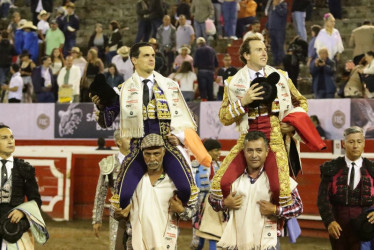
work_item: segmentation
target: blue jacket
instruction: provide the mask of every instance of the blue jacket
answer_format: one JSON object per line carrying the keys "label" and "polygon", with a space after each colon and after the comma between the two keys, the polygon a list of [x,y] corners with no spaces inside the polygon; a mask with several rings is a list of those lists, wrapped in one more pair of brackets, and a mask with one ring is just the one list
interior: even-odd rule
{"label": "blue jacket", "polygon": [[310,64],[310,73],[312,74],[313,78],[313,82],[312,87],[313,93],[317,93],[318,89],[318,85],[319,79],[320,77],[324,77],[324,81],[325,85],[324,88],[327,94],[328,93],[335,93],[336,91],[336,85],[334,80],[335,68],[335,62],[331,60],[328,58],[324,67],[323,74],[321,74],[320,68],[322,68],[315,65],[315,60],[319,60],[318,56],[317,58],[313,60]]}
{"label": "blue jacket", "polygon": [[34,62],[38,62],[39,54],[39,50],[38,37],[36,33],[36,32],[31,31],[29,32],[23,32],[23,39],[22,50],[20,51],[27,50],[31,56],[31,58]]}
{"label": "blue jacket", "polygon": [[[42,76],[42,66],[37,66],[39,67],[34,68],[32,74],[32,81],[34,88],[34,92],[37,94],[42,92],[46,92],[46,89],[44,89],[44,79]],[[58,86],[54,77],[53,76],[52,71],[49,67],[48,71],[50,72],[52,88],[48,91],[54,92],[52,93],[57,93]]]}
{"label": "blue jacket", "polygon": [[267,26],[269,30],[274,29],[278,29],[285,30],[286,26],[287,18],[287,13],[288,11],[286,2],[283,2],[279,4],[273,9],[272,4],[269,8],[268,13],[268,19]]}

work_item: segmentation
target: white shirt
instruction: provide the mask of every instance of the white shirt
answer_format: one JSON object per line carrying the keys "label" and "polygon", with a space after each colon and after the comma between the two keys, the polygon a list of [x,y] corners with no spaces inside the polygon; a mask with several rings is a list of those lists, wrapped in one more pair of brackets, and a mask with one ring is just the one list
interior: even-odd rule
{"label": "white shirt", "polygon": [[[361,178],[361,174],[360,169],[362,166],[363,160],[361,156],[360,158],[353,162],[355,163],[354,168],[355,173],[354,178],[354,189],[356,188]],[[349,185],[350,175],[350,174],[352,170],[352,161],[347,158],[347,156],[345,156],[345,160],[349,169],[347,181],[347,185]]]}
{"label": "white shirt", "polygon": [[314,47],[316,48],[316,52],[318,53],[319,49],[323,48],[327,48],[329,53],[328,57],[332,60],[337,53],[341,53],[345,50],[344,49],[343,43],[339,32],[337,29],[333,29],[333,31],[331,35],[325,30],[327,29],[322,29],[319,33],[316,38]]}
{"label": "white shirt", "polygon": [[[7,174],[8,179],[10,178],[11,172],[12,169],[14,164],[14,160],[13,156],[10,156],[10,157],[5,160],[7,160],[6,164]],[[2,165],[1,161],[0,164],[0,170],[1,172]],[[1,181],[1,177],[0,180],[0,184],[2,185]],[[0,160],[2,160],[4,159],[0,157]]]}
{"label": "white shirt", "polygon": [[14,98],[18,100],[22,100],[23,78],[21,77],[19,72],[13,74],[10,80],[9,87],[9,88],[18,87],[17,91],[9,91],[8,95],[8,99]]}
{"label": "white shirt", "polygon": [[45,35],[46,33],[50,28],[49,24],[48,22],[44,20],[40,20],[37,25],[37,29],[42,31],[42,34]]}
{"label": "white shirt", "polygon": [[[71,66],[70,70],[68,84],[71,84],[73,88],[73,95],[79,95],[80,93],[80,88],[81,72],[79,67],[74,65]],[[66,67],[63,67],[60,71],[57,78],[57,82],[60,88],[64,83],[64,79],[66,74]]]}
{"label": "white shirt", "polygon": [[120,164],[122,164],[123,161],[125,157],[125,155],[124,155],[120,152],[119,151],[117,157]]}
{"label": "white shirt", "polygon": [[153,99],[152,98],[153,89],[154,81],[154,75],[152,74],[147,78],[145,78],[139,77],[141,82],[146,79],[150,80],[147,83],[147,85],[149,89],[149,100]]}
{"label": "white shirt", "polygon": [[181,91],[194,91],[194,90],[193,86],[195,81],[197,81],[197,77],[195,73],[191,71],[187,73],[175,73],[173,77],[172,78],[179,83]]}
{"label": "white shirt", "polygon": [[260,71],[255,71],[249,68],[248,67],[249,72],[249,76],[251,81],[253,81],[256,77],[257,79],[257,77],[256,73],[258,72],[260,73],[259,77],[264,77],[265,75],[264,69],[258,70]]}
{"label": "white shirt", "polygon": [[44,77],[44,87],[46,87],[51,86],[52,82],[51,77],[51,75],[49,71],[50,68],[44,68],[44,66],[41,67],[41,74],[43,79]]}
{"label": "white shirt", "polygon": [[124,81],[125,81],[129,78],[130,78],[133,73],[133,68],[134,68],[130,59],[129,57],[124,63],[122,56],[118,55],[117,55],[113,57],[111,62],[116,65],[118,71],[123,77]]}
{"label": "white shirt", "polygon": [[42,0],[39,0],[35,11],[36,13],[40,13],[43,9]]}

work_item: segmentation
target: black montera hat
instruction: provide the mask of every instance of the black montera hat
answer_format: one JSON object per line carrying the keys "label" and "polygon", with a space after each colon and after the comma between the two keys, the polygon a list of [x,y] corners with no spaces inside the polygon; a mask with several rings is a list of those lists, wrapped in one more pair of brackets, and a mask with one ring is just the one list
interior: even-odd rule
{"label": "black montera hat", "polygon": [[207,151],[209,151],[215,149],[221,149],[221,145],[219,141],[212,139],[208,138],[210,139],[206,139],[203,144]]}
{"label": "black montera hat", "polygon": [[357,218],[353,219],[350,220],[353,229],[356,233],[356,234],[361,241],[369,241],[373,239],[374,237],[374,224],[371,224],[368,220],[367,215],[374,210],[374,209],[368,209],[370,210],[363,211]]}
{"label": "black montera hat", "polygon": [[274,72],[267,77],[258,77],[254,79],[251,83],[251,85],[256,84],[254,83],[259,83],[259,86],[261,86],[264,88],[260,91],[265,91],[263,92],[265,93],[258,97],[263,97],[263,100],[257,100],[248,105],[251,107],[258,107],[261,103],[264,104],[269,104],[273,102],[277,96],[277,89],[276,85],[279,81],[280,77],[278,73]]}
{"label": "black montera hat", "polygon": [[27,231],[30,227],[30,225],[27,218],[23,217],[18,223],[12,223],[8,217],[8,213],[2,217],[2,218],[0,222],[0,234],[2,238],[11,243],[15,243],[22,237],[23,233]]}
{"label": "black montera hat", "polygon": [[94,79],[89,88],[89,92],[90,92],[92,96],[97,95],[100,99],[100,103],[105,106],[110,106],[115,102],[118,97],[118,95],[117,94],[109,84],[107,84],[105,77],[103,74],[97,74]]}

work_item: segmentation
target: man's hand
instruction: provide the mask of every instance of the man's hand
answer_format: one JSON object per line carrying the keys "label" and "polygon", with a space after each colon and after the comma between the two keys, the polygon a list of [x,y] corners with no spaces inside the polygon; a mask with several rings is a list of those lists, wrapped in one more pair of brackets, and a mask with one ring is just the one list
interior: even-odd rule
{"label": "man's hand", "polygon": [[263,100],[263,97],[258,97],[264,93],[264,91],[260,91],[264,88],[261,86],[257,87],[258,85],[258,83],[256,83],[250,86],[250,87],[242,99],[240,100],[242,105],[245,106],[251,103],[256,100]]}
{"label": "man's hand", "polygon": [[227,207],[229,209],[234,209],[236,210],[240,208],[242,204],[242,198],[243,196],[239,194],[237,196],[237,192],[235,191],[233,192],[232,192],[225,198],[223,202],[225,207]]}
{"label": "man's hand", "polygon": [[89,93],[89,97],[90,97],[92,102],[100,109],[104,108],[104,106],[100,103],[100,99],[99,96],[95,95],[93,97],[91,93]]}
{"label": "man's hand", "polygon": [[265,216],[269,216],[277,214],[276,213],[276,205],[275,205],[268,201],[262,200],[261,200],[256,203],[259,205],[260,209],[260,213]]}
{"label": "man's hand", "polygon": [[281,122],[280,125],[280,129],[282,134],[286,134],[291,133],[295,131],[295,128],[293,126],[286,123]]}
{"label": "man's hand", "polygon": [[374,224],[374,211],[370,212],[367,216],[368,220],[371,224]]}
{"label": "man's hand", "polygon": [[25,216],[23,212],[17,209],[13,210],[8,216],[8,218],[10,218],[11,223],[17,223]]}
{"label": "man's hand", "polygon": [[340,233],[342,230],[339,224],[335,221],[331,222],[328,226],[328,233],[335,239],[339,239],[340,235]]}
{"label": "man's hand", "polygon": [[181,144],[178,138],[174,135],[170,133],[167,135],[168,142],[169,141],[173,146],[177,146]]}
{"label": "man's hand", "polygon": [[99,231],[102,225],[101,223],[95,223],[93,226],[93,230],[96,237],[99,238]]}
{"label": "man's hand", "polygon": [[185,210],[185,209],[181,201],[177,196],[178,195],[174,195],[169,201],[169,211],[179,213],[177,214],[184,212]]}
{"label": "man's hand", "polygon": [[131,207],[131,202],[125,209],[117,208],[115,208],[114,215],[116,218],[120,217],[127,218],[129,215]]}

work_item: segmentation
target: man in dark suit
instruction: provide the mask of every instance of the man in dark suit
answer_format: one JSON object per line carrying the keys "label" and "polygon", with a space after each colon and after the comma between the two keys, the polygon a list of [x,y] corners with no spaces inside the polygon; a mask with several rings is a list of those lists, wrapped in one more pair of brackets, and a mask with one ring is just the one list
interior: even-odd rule
{"label": "man in dark suit", "polygon": [[33,15],[33,20],[32,20],[34,25],[37,25],[38,21],[39,21],[37,17],[42,10],[48,11],[46,12],[51,13],[53,12],[53,0],[41,0],[41,5],[39,5],[39,0],[31,0],[30,7],[31,7],[31,11]]}
{"label": "man in dark suit", "polygon": [[75,7],[74,3],[71,2],[66,5],[67,14],[64,16],[62,24],[63,26],[62,30],[65,36],[65,44],[63,49],[63,53],[65,57],[67,56],[72,48],[75,47],[76,41],[76,34],[78,29],[79,31],[79,24],[80,24],[78,16],[74,14]]}
{"label": "man in dark suit", "polygon": [[[360,127],[354,126],[344,130],[344,141],[343,146],[346,151],[345,156],[325,163],[321,167],[321,182],[318,195],[318,208],[321,216],[330,236],[331,245],[333,250],[347,249],[354,250],[359,250],[361,246],[361,241],[358,234],[352,227],[350,220],[356,218],[363,212],[374,205],[374,190],[373,186],[374,180],[374,162],[361,156],[364,150],[365,142],[363,131]],[[370,211],[366,217],[369,223],[374,224],[374,212]]]}
{"label": "man in dark suit", "polygon": [[[9,127],[3,124],[0,124],[0,156],[1,170],[0,183],[1,187],[0,194],[0,218],[2,218],[9,213],[10,222],[15,223],[19,222],[24,218],[30,222],[32,219],[30,218],[28,213],[41,218],[39,210],[42,203],[37,182],[35,176],[35,169],[29,163],[17,158],[12,157],[15,150],[15,140],[12,132]],[[7,239],[7,236],[0,233],[0,244],[3,244],[3,239],[6,239],[5,244],[10,244]],[[25,197],[27,198],[27,202],[25,202]],[[46,236],[45,241],[47,240],[48,236]],[[33,213],[37,210],[36,214]]]}
{"label": "man in dark suit", "polygon": [[37,103],[50,103],[56,101],[57,92],[58,88],[55,80],[53,76],[52,71],[50,68],[51,63],[51,59],[48,55],[42,58],[42,64],[34,69],[32,73],[32,82],[34,87],[34,91],[36,95]]}

